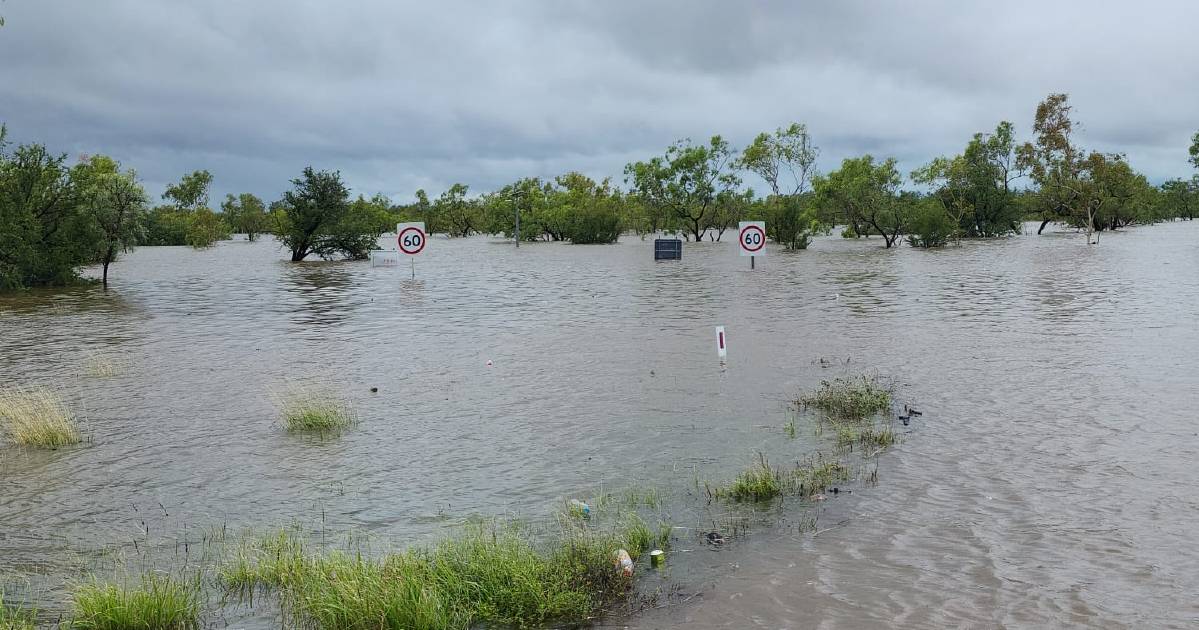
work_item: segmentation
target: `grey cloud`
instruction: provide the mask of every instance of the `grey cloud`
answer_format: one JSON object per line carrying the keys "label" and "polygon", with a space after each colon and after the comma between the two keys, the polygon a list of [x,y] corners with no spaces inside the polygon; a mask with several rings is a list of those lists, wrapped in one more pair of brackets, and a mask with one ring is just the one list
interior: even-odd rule
{"label": "grey cloud", "polygon": [[696,0],[594,2],[583,0],[487,3],[362,1],[341,3],[272,0],[203,2],[11,0],[0,4],[8,24],[0,30],[0,118],[18,141],[42,141],[63,152],[105,152],[136,168],[155,190],[194,168],[208,168],[216,175],[215,193],[249,191],[275,199],[304,165],[340,169],[357,193],[382,192],[403,201],[421,186],[435,193],[459,180],[482,192],[526,175],[549,177],[570,170],[618,178],[625,162],[658,154],[673,140],[723,134],[735,144],[792,121],[806,121],[822,151],[821,168],[828,169],[850,155],[896,156],[906,171],[936,155],[959,151],[971,134],[1010,119],[1027,135],[1036,103],[1052,90],[1071,93],[1088,147],[1123,152],[1155,181],[1187,173],[1186,144],[1199,123],[1192,112],[1199,101],[1199,48],[1191,32],[1199,7],[1186,1],[1137,3],[796,2]]}

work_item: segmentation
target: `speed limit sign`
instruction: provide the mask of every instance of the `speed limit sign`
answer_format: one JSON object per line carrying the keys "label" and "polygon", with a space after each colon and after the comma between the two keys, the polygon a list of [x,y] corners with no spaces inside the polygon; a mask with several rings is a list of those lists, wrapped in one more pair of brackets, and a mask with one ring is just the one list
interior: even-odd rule
{"label": "speed limit sign", "polygon": [[766,254],[765,245],[766,241],[765,222],[761,221],[748,221],[739,223],[738,238],[739,248],[741,256],[763,256]]}
{"label": "speed limit sign", "polygon": [[403,223],[397,224],[397,242],[399,251],[410,256],[415,256],[419,254],[424,250],[427,240],[427,236],[424,222],[416,222],[412,223]]}

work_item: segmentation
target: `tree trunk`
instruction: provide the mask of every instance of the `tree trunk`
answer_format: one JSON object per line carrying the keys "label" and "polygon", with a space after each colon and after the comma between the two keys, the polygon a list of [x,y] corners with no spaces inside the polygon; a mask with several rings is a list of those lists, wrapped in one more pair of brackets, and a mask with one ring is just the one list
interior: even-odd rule
{"label": "tree trunk", "polygon": [[107,280],[108,276],[108,271],[110,262],[106,259],[103,263],[102,284],[105,290],[107,288],[108,284]]}
{"label": "tree trunk", "polygon": [[1043,220],[1037,232],[1039,236],[1043,231],[1047,224],[1051,222],[1050,218]]}

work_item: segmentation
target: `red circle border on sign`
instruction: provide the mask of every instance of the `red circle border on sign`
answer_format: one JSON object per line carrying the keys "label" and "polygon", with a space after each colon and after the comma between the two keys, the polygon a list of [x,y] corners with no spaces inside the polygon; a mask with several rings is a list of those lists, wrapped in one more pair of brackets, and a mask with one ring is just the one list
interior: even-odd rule
{"label": "red circle border on sign", "polygon": [[[741,245],[742,249],[751,253],[756,253],[764,248],[766,241],[766,236],[763,229],[756,225],[748,225],[739,232],[739,242]],[[745,246],[744,236],[745,232],[752,229],[762,235],[761,243],[755,248],[750,248]]]}
{"label": "red circle border on sign", "polygon": [[[425,232],[419,228],[410,226],[402,230],[397,236],[397,245],[400,251],[408,255],[415,255],[421,253],[423,250],[427,241],[427,236]],[[418,232],[422,237],[420,247],[414,251],[409,251],[404,248],[403,243],[403,235],[411,231]]]}

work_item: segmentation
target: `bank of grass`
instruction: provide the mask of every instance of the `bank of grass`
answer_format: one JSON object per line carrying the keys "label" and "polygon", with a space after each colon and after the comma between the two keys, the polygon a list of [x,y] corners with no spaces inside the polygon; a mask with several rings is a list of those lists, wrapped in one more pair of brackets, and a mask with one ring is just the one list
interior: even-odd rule
{"label": "bank of grass", "polygon": [[201,579],[199,573],[190,578],[180,578],[163,574],[149,573],[142,576],[136,585],[121,585],[93,582],[76,589],[69,627],[75,630],[192,630],[200,627]]}
{"label": "bank of grass", "polygon": [[854,377],[840,378],[829,381],[823,381],[817,390],[803,394],[795,401],[797,406],[816,408],[835,418],[850,420],[863,419],[890,409],[892,402],[892,390],[879,377],[865,374]]}
{"label": "bank of grass", "polygon": [[290,432],[314,432],[323,433],[344,430],[357,422],[357,415],[349,401],[319,389],[310,389],[292,388],[277,397],[281,423]]}
{"label": "bank of grass", "polygon": [[761,501],[787,495],[794,495],[807,498],[822,492],[833,483],[850,479],[850,469],[838,461],[826,461],[819,459],[797,464],[794,468],[784,469],[771,466],[764,455],[759,455],[758,460],[727,484],[707,484],[707,491],[710,497],[718,499],[730,499],[744,501]]}
{"label": "bank of grass", "polygon": [[585,623],[626,593],[632,581],[614,566],[614,553],[624,548],[634,560],[668,536],[669,528],[656,533],[640,518],[631,512],[602,527],[570,518],[559,519],[559,529],[548,543],[539,544],[529,532],[511,525],[477,524],[435,546],[376,556],[361,551],[315,551],[294,531],[287,530],[247,546],[220,573],[221,582],[232,592],[241,594],[256,591],[278,592],[285,611],[301,626],[317,629],[432,629],[486,627],[537,627],[549,623]]}
{"label": "bank of grass", "polygon": [[837,424],[837,446],[850,449],[856,447],[875,451],[888,448],[895,444],[896,436],[891,426],[878,426],[871,424],[864,426],[857,426],[850,424]]}
{"label": "bank of grass", "polygon": [[44,388],[0,390],[0,426],[10,441],[20,445],[52,448],[79,443],[83,438],[76,418],[66,403],[56,393]]}

